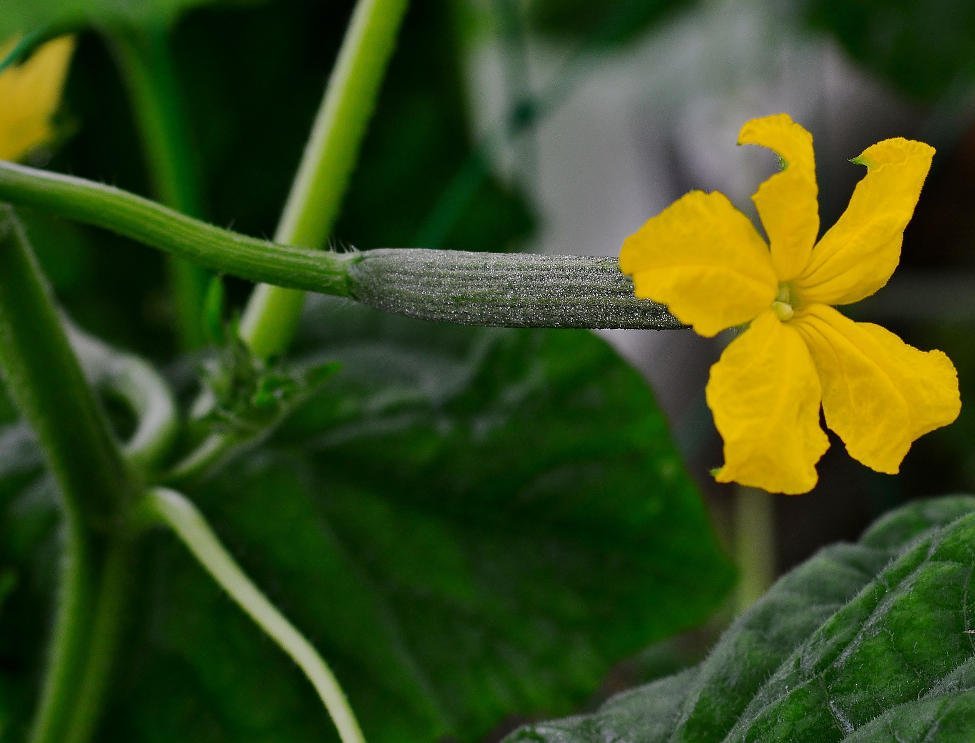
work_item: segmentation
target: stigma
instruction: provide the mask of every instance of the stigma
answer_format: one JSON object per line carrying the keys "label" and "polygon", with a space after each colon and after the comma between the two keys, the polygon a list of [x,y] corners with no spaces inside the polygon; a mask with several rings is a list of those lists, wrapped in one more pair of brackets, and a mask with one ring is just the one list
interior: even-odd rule
{"label": "stigma", "polygon": [[772,309],[781,322],[785,322],[791,319],[794,315],[793,299],[791,287],[784,283],[779,285],[779,289],[775,299],[772,303]]}

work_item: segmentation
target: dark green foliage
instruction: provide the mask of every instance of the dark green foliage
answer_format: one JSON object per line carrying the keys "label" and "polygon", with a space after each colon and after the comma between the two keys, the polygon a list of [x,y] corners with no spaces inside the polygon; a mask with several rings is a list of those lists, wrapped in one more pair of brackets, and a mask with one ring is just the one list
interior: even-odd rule
{"label": "dark green foliage", "polygon": [[[344,303],[323,302],[310,317],[306,341],[318,351],[302,356],[309,368],[326,358],[338,361],[342,369],[266,443],[190,493],[247,569],[334,665],[372,741],[424,741],[446,734],[473,741],[509,715],[570,708],[592,693],[612,663],[707,616],[730,585],[730,571],[716,548],[701,505],[667,436],[664,422],[639,376],[589,332],[446,329],[377,315]],[[140,593],[101,740],[318,740],[331,727],[305,680],[170,538],[160,534],[139,570]],[[24,544],[0,564],[4,572],[47,574],[52,543],[52,507],[19,472],[37,464],[11,455],[3,510],[4,545]],[[38,594],[17,587],[0,614],[0,637],[43,610],[51,582],[46,577]],[[16,642],[5,640],[3,666],[26,670],[39,654],[43,627],[33,627]],[[12,427],[4,438],[15,452],[24,435]]]}
{"label": "dark green foliage", "polygon": [[337,368],[336,363],[324,361],[319,365],[297,371],[290,370],[276,360],[268,361],[254,356],[238,335],[236,324],[229,324],[224,331],[227,340],[202,366],[202,382],[214,405],[197,424],[206,427],[210,431],[244,438],[259,434],[276,423],[291,409],[299,405],[301,400],[315,393]]}
{"label": "dark green foliage", "polygon": [[[386,318],[331,301],[309,319],[330,330],[314,338],[319,357],[338,360],[342,370],[261,449],[192,493],[244,564],[333,664],[366,728],[367,738],[377,741],[427,741],[446,734],[473,741],[511,714],[570,708],[593,691],[613,662],[707,616],[730,583],[730,572],[716,550],[702,508],[640,378],[589,333],[494,331],[442,328]],[[298,741],[314,738],[329,726],[304,680],[179,549],[160,551],[150,630],[137,643],[140,659],[110,716],[114,738],[126,739],[143,729],[157,732],[139,740],[204,739],[211,728],[218,739]]]}
{"label": "dark green foliage", "polygon": [[[212,427],[243,418],[251,431],[279,417],[278,392],[291,393],[302,372],[336,361],[342,368],[296,410],[272,437],[188,492],[247,571],[332,663],[372,741],[429,741],[442,734],[473,741],[512,715],[569,711],[596,689],[612,663],[707,617],[731,584],[731,569],[718,550],[697,493],[670,443],[665,423],[643,381],[600,340],[585,332],[513,332],[439,327],[389,318],[342,303],[322,303],[307,319],[296,377],[264,377],[231,349],[220,382],[229,415]],[[328,739],[333,728],[305,679],[223,594],[171,536],[160,532],[139,554],[136,583],[99,741],[303,741]],[[352,5],[280,2],[234,11],[204,8],[183,16],[172,37],[210,220],[259,236],[271,234]],[[360,247],[411,244],[437,210],[446,246],[510,250],[533,223],[522,197],[484,173],[469,198],[456,203],[439,197],[473,156],[449,15],[441,4],[417,4],[412,8],[335,235]],[[0,740],[20,740],[28,724],[43,667],[59,552],[59,529],[51,483],[42,476],[34,438],[17,423],[0,431]],[[56,273],[58,295],[85,328],[167,361],[167,308],[158,256],[140,245],[34,214],[29,223],[44,264]],[[49,167],[149,192],[121,84],[97,35],[83,35],[69,85],[66,112],[73,133]],[[173,362],[181,389],[200,359]],[[18,1],[4,23],[42,5]],[[241,287],[227,282],[230,311]]]}
{"label": "dark green foliage", "polygon": [[892,85],[920,100],[933,101],[947,95],[963,97],[975,81],[975,5],[969,0],[933,0],[921,3],[910,0],[807,0],[805,12],[810,26],[833,35],[858,64],[881,76]]}
{"label": "dark green foliage", "polygon": [[[694,0],[620,0],[610,3],[595,3],[584,0],[534,0],[528,5],[532,29],[542,34],[577,40],[587,47],[612,47],[636,40],[670,15],[694,5]],[[497,9],[509,4],[495,0],[494,4]]]}
{"label": "dark green foliage", "polygon": [[975,562],[975,497],[955,496],[907,505],[881,519],[855,544],[840,544],[826,549],[784,577],[729,629],[706,661],[690,670],[615,697],[594,714],[536,725],[513,734],[508,740],[560,742],[605,740],[876,741],[968,740],[975,725],[975,633],[970,581]]}
{"label": "dark green foliage", "polygon": [[41,453],[34,436],[24,424],[13,424],[0,428],[0,573],[4,587],[4,595],[0,605],[0,738],[3,742],[23,740],[25,720],[36,699],[47,633],[51,624],[51,608],[58,562],[58,523],[53,482],[49,477],[39,477]]}
{"label": "dark green foliage", "polygon": [[41,29],[69,29],[81,26],[92,26],[98,28],[110,28],[114,26],[151,25],[161,26],[171,23],[182,13],[194,7],[216,3],[226,3],[260,2],[260,0],[4,0],[3,11],[0,15],[0,39]]}

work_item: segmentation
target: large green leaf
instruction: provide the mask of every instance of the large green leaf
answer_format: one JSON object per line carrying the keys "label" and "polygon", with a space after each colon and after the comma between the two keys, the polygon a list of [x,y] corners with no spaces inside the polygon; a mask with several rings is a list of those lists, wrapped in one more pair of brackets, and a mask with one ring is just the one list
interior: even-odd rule
{"label": "large green leaf", "polygon": [[615,697],[594,714],[531,726],[515,733],[508,740],[559,742],[607,740],[646,741],[891,741],[970,740],[975,726],[975,601],[969,589],[975,562],[975,497],[957,496],[909,504],[879,520],[856,545],[842,544],[827,548],[776,583],[767,595],[729,629],[706,661],[690,670]]}
{"label": "large green leaf", "polygon": [[[327,336],[316,339],[325,357],[341,361],[343,370],[261,450],[192,493],[242,563],[333,663],[372,741],[428,741],[444,735],[473,741],[512,714],[570,709],[596,688],[612,664],[653,641],[706,619],[729,586],[731,572],[716,547],[698,495],[685,473],[643,380],[597,338],[585,332],[496,331],[437,327],[364,313],[349,305],[328,303]],[[133,642],[103,736],[108,740],[318,740],[331,728],[303,678],[169,539],[162,539],[152,565],[144,629]]]}

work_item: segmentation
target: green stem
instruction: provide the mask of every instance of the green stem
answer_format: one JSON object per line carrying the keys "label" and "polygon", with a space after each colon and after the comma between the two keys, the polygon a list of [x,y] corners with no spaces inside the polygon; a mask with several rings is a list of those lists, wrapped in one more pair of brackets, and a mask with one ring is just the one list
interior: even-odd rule
{"label": "green stem", "polygon": [[[130,29],[113,33],[111,39],[128,91],[143,147],[154,192],[161,201],[177,211],[191,215],[200,215],[201,201],[195,164],[191,157],[192,149],[177,76],[168,42],[167,29],[154,27],[146,29]],[[179,333],[185,347],[194,348],[204,345],[203,306],[209,277],[199,267],[178,259],[170,259],[168,263],[169,278],[173,291]]]}
{"label": "green stem", "polygon": [[89,381],[95,388],[113,395],[122,400],[136,417],[136,427],[122,448],[127,461],[143,472],[150,472],[160,464],[169,452],[179,432],[179,419],[175,399],[168,385],[150,364],[138,357],[117,351],[65,321],[72,347],[77,354]]}
{"label": "green stem", "polygon": [[89,634],[92,599],[92,562],[86,533],[79,521],[67,512],[63,549],[65,556],[61,569],[54,622],[48,653],[48,662],[30,738],[32,743],[56,743],[67,728],[69,712],[66,700],[73,691],[81,674]]}
{"label": "green stem", "polygon": [[308,640],[288,621],[247,576],[223,546],[202,515],[190,501],[177,492],[162,488],[155,488],[148,492],[143,503],[144,514],[151,519],[168,526],[214,579],[258,626],[286,652],[305,674],[314,687],[334,723],[343,743],[361,743],[364,739],[357,721],[340,686],[328,666]]}
{"label": "green stem", "polygon": [[72,691],[73,713],[64,729],[63,743],[85,743],[90,740],[97,724],[116,652],[128,592],[133,554],[132,545],[125,536],[111,540],[105,547],[100,569],[100,581],[94,601],[89,633],[86,640],[87,662],[79,675],[76,686]]}
{"label": "green stem", "polygon": [[383,310],[435,321],[494,326],[671,329],[683,326],[661,305],[634,297],[632,281],[620,273],[616,259],[581,256],[550,256],[413,249],[387,249],[342,254],[277,245],[211,226],[119,189],[9,163],[0,163],[0,198],[52,211],[60,216],[103,227],[222,272],[257,281],[355,299]]}
{"label": "green stem", "polygon": [[775,522],[773,497],[767,492],[753,488],[739,487],[735,491],[733,530],[736,561],[740,574],[736,600],[738,613],[745,611],[768,590],[775,578]]}
{"label": "green stem", "polygon": [[[330,233],[339,210],[368,122],[372,115],[380,87],[407,4],[406,0],[359,0],[322,102],[275,236],[275,242],[312,248],[322,248]],[[256,288],[244,312],[241,323],[241,336],[257,356],[266,357],[279,354],[289,345],[297,326],[304,300],[302,293],[262,284]]]}
{"label": "green stem", "polygon": [[52,743],[66,740],[76,713],[96,720],[99,695],[89,693],[81,703],[90,705],[86,712],[79,707],[78,688],[85,678],[103,682],[112,657],[94,657],[90,630],[108,624],[100,618],[105,601],[120,602],[120,587],[104,582],[106,557],[114,551],[115,534],[124,533],[127,513],[138,489],[94,395],[71,348],[49,287],[11,209],[0,206],[0,366],[8,393],[35,432],[58,488],[67,529],[65,563],[48,668],[31,739],[36,743]]}
{"label": "green stem", "polygon": [[169,485],[180,486],[195,485],[214,471],[220,469],[228,458],[238,453],[241,442],[238,437],[225,433],[216,433],[208,436],[183,459],[175,463],[170,471],[166,473],[162,481]]}
{"label": "green stem", "polygon": [[48,210],[62,217],[105,228],[215,270],[254,281],[265,281],[288,287],[311,289],[339,296],[348,296],[346,264],[355,256],[292,248],[245,236],[210,225],[128,192],[75,177],[60,175],[7,162],[0,162],[0,199]]}
{"label": "green stem", "polygon": [[103,529],[114,524],[129,504],[134,484],[106,419],[71,347],[49,287],[10,208],[0,206],[0,364],[10,394],[24,416],[34,429],[61,490],[66,510],[90,528]]}

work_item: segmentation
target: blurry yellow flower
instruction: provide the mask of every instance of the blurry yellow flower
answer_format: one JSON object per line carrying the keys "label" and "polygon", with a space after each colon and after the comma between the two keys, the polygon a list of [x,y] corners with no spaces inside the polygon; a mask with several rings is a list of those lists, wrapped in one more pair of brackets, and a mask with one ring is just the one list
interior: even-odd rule
{"label": "blurry yellow flower", "polygon": [[[23,64],[6,68],[0,75],[0,160],[17,160],[36,147],[50,140],[53,134],[50,121],[60,99],[74,45],[73,37],[59,37],[44,44]],[[0,59],[6,58],[17,42],[16,38],[0,46]]]}
{"label": "blurry yellow flower", "polygon": [[751,323],[713,365],[705,396],[724,441],[724,464],[715,478],[793,495],[811,490],[817,482],[816,463],[829,446],[819,422],[821,405],[827,425],[840,436],[851,456],[877,471],[895,474],[914,439],[955,420],[960,408],[957,374],[950,360],[940,351],[921,352],[878,325],[851,321],[830,306],[854,303],[884,287],[899,262],[902,234],[912,215],[935,150],[930,145],[900,138],[883,140],[852,161],[868,168],[842,217],[817,241],[819,222],[812,135],[784,114],[748,121],[739,134],[739,144],[765,145],[780,156],[784,168],[760,185],[753,198],[770,243],[769,247],[748,219],[720,193],[691,192],[654,217],[623,243],[620,269],[633,277],[636,295],[666,304],[675,316],[709,338],[726,328]]}

